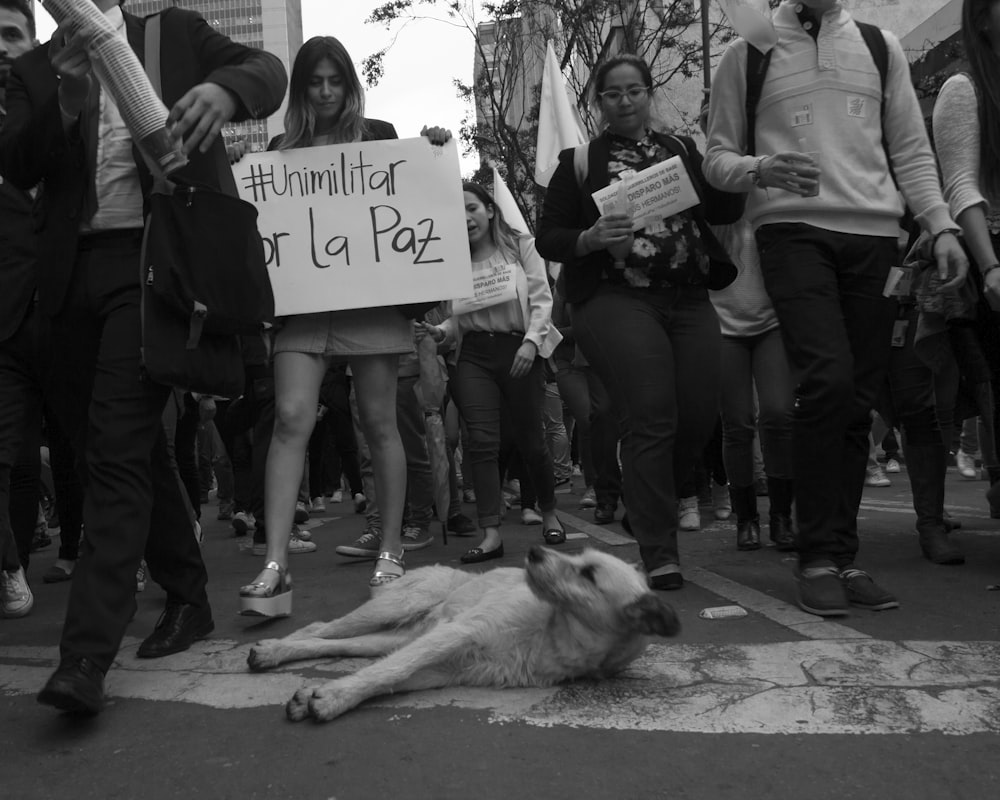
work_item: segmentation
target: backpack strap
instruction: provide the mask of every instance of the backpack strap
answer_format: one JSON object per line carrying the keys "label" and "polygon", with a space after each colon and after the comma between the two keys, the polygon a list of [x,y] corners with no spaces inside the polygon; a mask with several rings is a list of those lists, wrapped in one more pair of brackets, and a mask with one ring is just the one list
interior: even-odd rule
{"label": "backpack strap", "polygon": [[574,164],[574,170],[578,187],[582,187],[588,176],[589,172],[589,140],[574,148],[573,160]]}
{"label": "backpack strap", "polygon": [[772,51],[763,52],[748,42],[747,47],[746,76],[745,108],[746,122],[747,155],[756,155],[755,127],[757,107],[759,103],[765,78],[770,61]]}

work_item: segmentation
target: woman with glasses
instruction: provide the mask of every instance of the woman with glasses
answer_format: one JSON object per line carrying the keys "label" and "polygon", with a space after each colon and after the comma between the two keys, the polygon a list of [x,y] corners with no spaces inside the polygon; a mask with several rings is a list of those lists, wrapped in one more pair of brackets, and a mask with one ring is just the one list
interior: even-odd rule
{"label": "woman with glasses", "polygon": [[[622,424],[623,486],[629,521],[653,589],[680,589],[683,584],[677,540],[677,503],[675,476],[684,477],[712,433],[719,410],[720,332],[718,319],[707,294],[710,288],[721,288],[733,279],[736,270],[706,223],[733,223],[742,213],[742,199],[710,188],[701,175],[701,156],[691,139],[655,132],[651,117],[652,78],[648,65],[635,55],[622,55],[602,63],[594,73],[594,102],[607,127],[586,145],[562,152],[547,193],[537,236],[537,249],[543,257],[564,263],[565,298],[572,304],[573,333],[582,352],[611,394]],[[630,213],[599,209],[591,194],[619,182],[627,169],[637,173],[673,157],[679,158],[700,202],[663,219],[646,217],[635,224]]]}

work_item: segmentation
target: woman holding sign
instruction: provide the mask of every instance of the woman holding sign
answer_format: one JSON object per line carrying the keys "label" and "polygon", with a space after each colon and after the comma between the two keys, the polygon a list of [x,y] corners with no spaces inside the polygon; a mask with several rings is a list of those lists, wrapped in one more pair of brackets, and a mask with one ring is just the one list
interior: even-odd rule
{"label": "woman holding sign", "polygon": [[588,144],[562,152],[546,196],[537,242],[540,255],[563,263],[567,298],[573,309],[573,331],[581,351],[611,393],[622,422],[623,481],[629,520],[653,589],[677,589],[683,585],[677,541],[677,504],[675,476],[685,476],[712,432],[719,410],[721,329],[707,290],[728,285],[736,271],[706,223],[733,223],[742,213],[742,198],[714,190],[702,179],[701,156],[690,139],[656,133],[651,127],[652,76],[648,65],[635,55],[620,55],[605,62],[594,72],[595,104],[608,127]]}
{"label": "woman holding sign", "polygon": [[[299,315],[285,318],[276,336],[274,350],[275,426],[267,458],[265,478],[265,568],[252,583],[240,588],[241,613],[268,616],[291,614],[291,582],[287,567],[289,538],[308,443],[316,418],[321,383],[330,361],[348,361],[358,402],[361,425],[371,450],[375,484],[382,517],[382,539],[369,585],[374,589],[400,577],[404,571],[401,531],[406,487],[406,458],[396,425],[396,391],[399,354],[414,351],[412,322],[393,306]],[[311,38],[299,49],[292,68],[284,134],[272,141],[269,149],[286,149],[398,138],[392,124],[364,117],[364,92],[350,56],[337,38],[320,36]],[[444,144],[451,133],[438,127],[421,131],[435,144]]]}
{"label": "woman holding sign", "polygon": [[551,321],[552,301],[545,266],[529,237],[519,236],[504,219],[501,211],[488,192],[476,183],[467,182],[463,185],[475,291],[473,299],[452,301],[452,316],[439,326],[423,325],[438,343],[447,338],[459,342],[459,352],[452,392],[468,428],[469,446],[467,458],[475,491],[479,524],[484,534],[480,545],[461,556],[462,563],[476,563],[504,556],[499,526],[501,517],[501,473],[499,462],[501,417],[506,414],[537,497],[543,520],[543,539],[548,545],[562,544],[567,538],[557,516],[553,467],[543,436],[544,373],[542,360],[549,357],[562,337]]}

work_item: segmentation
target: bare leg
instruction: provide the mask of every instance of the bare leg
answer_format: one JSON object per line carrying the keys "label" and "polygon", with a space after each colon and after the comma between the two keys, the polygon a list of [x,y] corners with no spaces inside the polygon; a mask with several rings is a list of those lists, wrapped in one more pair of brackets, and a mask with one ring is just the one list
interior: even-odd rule
{"label": "bare leg", "polygon": [[[275,388],[275,421],[274,432],[267,456],[265,476],[265,528],[267,547],[265,562],[273,561],[287,567],[289,534],[292,527],[296,502],[303,473],[305,456],[310,435],[315,424],[320,385],[326,370],[325,360],[318,355],[290,352],[280,352],[274,358]],[[268,579],[269,573],[264,573],[260,579]]]}
{"label": "bare leg", "polygon": [[[396,423],[396,398],[399,356],[394,354],[351,358],[349,363],[352,371],[362,429],[370,449],[377,500],[382,520],[382,549],[398,555],[402,554],[402,522],[406,491],[406,465],[405,454]],[[377,560],[374,569],[389,573],[401,573],[401,569],[391,561]]]}

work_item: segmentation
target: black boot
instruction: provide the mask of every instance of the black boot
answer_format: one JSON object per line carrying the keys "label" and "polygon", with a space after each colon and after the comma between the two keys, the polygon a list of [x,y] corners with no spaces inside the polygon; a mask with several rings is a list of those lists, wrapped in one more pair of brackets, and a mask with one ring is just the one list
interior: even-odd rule
{"label": "black boot", "polygon": [[737,517],[737,549],[746,551],[760,549],[760,537],[759,516],[757,511],[755,486],[739,487],[730,485],[729,490],[732,508]]}
{"label": "black boot", "polygon": [[905,445],[907,469],[917,520],[916,528],[921,549],[925,557],[933,563],[943,565],[956,565],[964,563],[964,556],[949,536],[944,517],[944,505],[946,460],[944,447],[937,444]]}
{"label": "black boot", "polygon": [[769,515],[769,532],[771,540],[779,551],[786,552],[795,550],[797,546],[796,540],[797,536],[792,522],[791,511],[793,496],[793,481],[788,479],[768,477],[768,484],[770,504]]}

